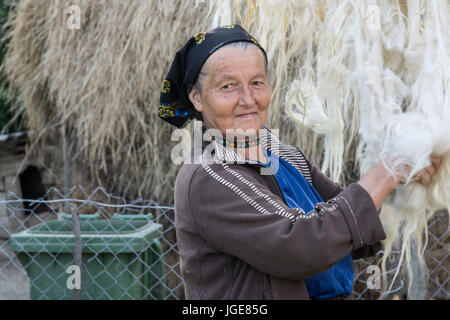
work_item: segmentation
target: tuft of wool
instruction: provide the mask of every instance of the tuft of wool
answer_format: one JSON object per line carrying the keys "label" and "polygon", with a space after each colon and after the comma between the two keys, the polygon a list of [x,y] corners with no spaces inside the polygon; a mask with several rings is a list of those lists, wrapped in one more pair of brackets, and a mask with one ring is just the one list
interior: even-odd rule
{"label": "tuft of wool", "polygon": [[305,127],[310,129],[319,134],[327,134],[330,129],[331,122],[325,111],[325,109],[321,99],[319,98],[315,89],[308,85],[309,83],[305,81],[293,80],[286,97],[286,112],[294,121]]}

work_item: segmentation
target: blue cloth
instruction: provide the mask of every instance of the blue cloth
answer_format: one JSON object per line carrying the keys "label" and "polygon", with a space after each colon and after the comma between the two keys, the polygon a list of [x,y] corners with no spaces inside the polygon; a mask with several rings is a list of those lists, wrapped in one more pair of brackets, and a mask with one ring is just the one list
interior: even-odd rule
{"label": "blue cloth", "polygon": [[[274,160],[278,159],[279,163],[279,167],[275,175],[275,177],[280,187],[287,204],[291,208],[302,208],[306,213],[314,209],[315,205],[319,202],[323,202],[322,198],[309,181],[307,181],[301,173],[294,167],[286,161],[267,150],[267,156],[270,162],[266,164],[260,163],[267,168]],[[311,299],[318,299],[331,298],[339,296],[349,296],[352,292],[353,280],[354,276],[352,256],[349,254],[335,265],[325,271],[305,280],[305,284],[309,295]]]}

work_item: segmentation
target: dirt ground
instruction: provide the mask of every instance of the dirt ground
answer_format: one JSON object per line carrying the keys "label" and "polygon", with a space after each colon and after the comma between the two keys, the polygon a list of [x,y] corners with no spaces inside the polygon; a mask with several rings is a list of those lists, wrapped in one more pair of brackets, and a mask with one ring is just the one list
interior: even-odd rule
{"label": "dirt ground", "polygon": [[13,252],[9,251],[9,245],[7,240],[0,240],[0,300],[29,300],[29,281],[25,271]]}

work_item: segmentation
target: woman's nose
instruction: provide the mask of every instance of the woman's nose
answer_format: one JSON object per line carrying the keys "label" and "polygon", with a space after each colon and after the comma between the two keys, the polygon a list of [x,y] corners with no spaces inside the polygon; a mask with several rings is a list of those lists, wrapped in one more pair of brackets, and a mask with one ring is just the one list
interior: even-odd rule
{"label": "woman's nose", "polygon": [[255,103],[255,99],[252,91],[250,87],[246,85],[244,86],[242,86],[240,92],[240,104],[245,106],[254,105]]}

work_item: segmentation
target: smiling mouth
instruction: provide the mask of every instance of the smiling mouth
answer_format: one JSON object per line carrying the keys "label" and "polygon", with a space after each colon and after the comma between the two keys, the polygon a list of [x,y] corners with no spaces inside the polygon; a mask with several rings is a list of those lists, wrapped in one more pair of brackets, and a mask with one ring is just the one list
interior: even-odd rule
{"label": "smiling mouth", "polygon": [[235,116],[241,118],[246,118],[251,117],[257,115],[257,113],[255,112],[251,112],[253,113],[247,113]]}

